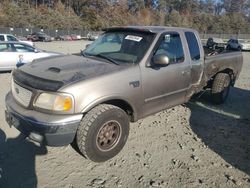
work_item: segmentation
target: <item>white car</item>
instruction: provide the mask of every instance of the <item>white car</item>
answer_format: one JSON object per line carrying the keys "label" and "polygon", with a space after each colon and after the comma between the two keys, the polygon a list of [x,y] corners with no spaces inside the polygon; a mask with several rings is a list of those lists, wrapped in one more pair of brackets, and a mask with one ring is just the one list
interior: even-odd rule
{"label": "white car", "polygon": [[88,40],[94,41],[97,40],[100,34],[99,32],[89,32],[87,35]]}
{"label": "white car", "polygon": [[17,38],[14,36],[10,34],[0,34],[0,41],[8,41],[21,42],[25,43],[29,45],[34,46],[34,43],[31,41],[26,40],[22,41]]}
{"label": "white car", "polygon": [[36,59],[48,57],[53,56],[61,55],[61,54],[54,52],[48,52],[34,48],[35,47],[19,42],[0,42],[0,72],[3,71],[9,71],[13,69],[23,65],[27,63],[29,63]]}
{"label": "white car", "polygon": [[242,50],[250,50],[250,41],[247,41],[243,39],[240,39],[238,40],[239,42],[242,46]]}

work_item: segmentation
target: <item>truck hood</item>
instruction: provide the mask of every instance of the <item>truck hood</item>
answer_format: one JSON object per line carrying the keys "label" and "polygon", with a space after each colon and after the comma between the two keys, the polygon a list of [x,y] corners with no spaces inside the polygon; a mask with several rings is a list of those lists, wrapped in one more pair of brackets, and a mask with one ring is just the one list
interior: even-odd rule
{"label": "truck hood", "polygon": [[13,71],[13,77],[15,81],[19,83],[36,89],[52,91],[56,91],[63,86],[68,84],[103,75],[116,71],[127,68],[129,66],[126,66],[111,64],[105,61],[100,61],[89,58],[81,57],[83,56],[67,55],[63,55],[61,56],[56,56],[33,61],[33,62],[23,66],[20,68]]}

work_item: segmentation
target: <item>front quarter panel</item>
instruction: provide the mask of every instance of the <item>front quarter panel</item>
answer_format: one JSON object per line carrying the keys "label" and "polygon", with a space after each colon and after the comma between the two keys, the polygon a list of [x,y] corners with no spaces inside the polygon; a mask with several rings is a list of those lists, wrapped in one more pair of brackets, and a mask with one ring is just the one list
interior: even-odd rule
{"label": "front quarter panel", "polygon": [[97,77],[98,78],[89,79],[82,81],[69,85],[62,89],[60,91],[69,93],[73,95],[75,99],[75,113],[85,113],[97,105],[111,100],[118,99],[122,100],[128,103],[132,108],[134,112],[135,119],[142,114],[139,107],[142,106],[143,102],[142,98],[140,74],[140,70],[138,65],[132,65],[132,66],[110,74]]}

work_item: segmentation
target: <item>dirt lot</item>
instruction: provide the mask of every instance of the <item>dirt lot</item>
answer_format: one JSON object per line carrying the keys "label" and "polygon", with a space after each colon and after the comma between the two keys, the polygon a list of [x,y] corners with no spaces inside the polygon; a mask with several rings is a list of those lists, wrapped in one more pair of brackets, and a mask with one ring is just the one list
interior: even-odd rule
{"label": "dirt lot", "polygon": [[[57,148],[45,147],[39,147],[32,143],[27,141],[13,128],[9,128],[4,119],[4,98],[10,87],[10,73],[0,74],[1,85],[0,92],[0,187],[6,188],[19,187],[73,188],[96,187],[128,187],[132,188],[139,187],[250,187],[250,62],[250,53],[244,53],[244,66],[240,77],[227,102],[220,106],[214,106],[207,102],[207,95],[182,106],[178,106],[149,117],[136,123],[131,124],[130,135],[127,143],[121,153],[110,161],[99,164],[88,161],[73,150],[70,146]],[[40,43],[36,45],[44,49],[71,53],[78,52],[84,46],[83,42],[55,42],[51,43]]]}

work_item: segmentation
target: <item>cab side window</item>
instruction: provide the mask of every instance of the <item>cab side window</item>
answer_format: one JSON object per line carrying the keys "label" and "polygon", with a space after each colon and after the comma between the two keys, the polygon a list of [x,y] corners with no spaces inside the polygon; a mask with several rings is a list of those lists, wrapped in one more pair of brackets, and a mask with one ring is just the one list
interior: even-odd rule
{"label": "cab side window", "polygon": [[169,34],[165,34],[161,40],[160,44],[158,48],[155,53],[155,55],[163,54],[164,55],[168,56],[170,63],[180,63],[184,61],[185,57],[184,58],[184,53],[181,39],[179,34],[177,33],[167,33]]}
{"label": "cab side window", "polygon": [[195,61],[200,60],[201,56],[200,54],[200,50],[196,36],[195,37],[194,33],[190,32],[185,32],[185,34],[187,41],[189,49],[190,55],[192,60]]}

